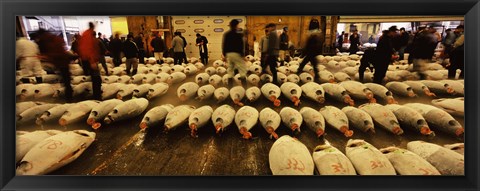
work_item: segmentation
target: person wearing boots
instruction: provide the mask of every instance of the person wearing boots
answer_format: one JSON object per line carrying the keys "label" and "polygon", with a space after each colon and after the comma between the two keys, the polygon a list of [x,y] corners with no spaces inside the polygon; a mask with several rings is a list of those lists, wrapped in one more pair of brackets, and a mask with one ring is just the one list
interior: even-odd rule
{"label": "person wearing boots", "polygon": [[154,40],[153,38],[150,44],[153,48],[154,56],[157,62],[157,64],[162,64],[163,62],[163,55],[166,50],[167,49],[164,41],[158,33],[157,34],[156,32]]}
{"label": "person wearing boots", "polygon": [[311,34],[310,35],[307,40],[307,42],[302,52],[302,53],[304,57],[298,69],[297,74],[303,73],[303,69],[308,62],[310,62],[314,70],[314,75],[313,73],[314,80],[317,75],[319,80],[319,72],[317,67],[318,61],[316,58],[319,55],[321,55],[324,41],[320,33],[316,32]]}
{"label": "person wearing boots", "polygon": [[[135,42],[133,41],[134,39],[133,35],[129,34],[128,36],[127,34],[127,40],[124,42],[123,47],[123,51],[126,58],[126,71],[127,75],[134,75],[137,73],[138,63],[137,57],[138,57],[139,50]],[[133,66],[133,71],[132,69]]]}
{"label": "person wearing boots", "polygon": [[99,52],[98,39],[95,38],[94,25],[92,22],[89,22],[89,29],[83,32],[79,40],[78,45],[79,51],[79,55],[82,60],[82,63],[91,67],[86,67],[90,70],[89,72],[91,76],[93,93],[94,99],[98,100],[102,100],[101,95],[101,84],[102,82],[98,66],[99,56],[100,58]]}
{"label": "person wearing boots", "polygon": [[265,54],[266,66],[270,66],[269,67],[272,74],[273,83],[278,85],[277,70],[277,63],[279,52],[279,43],[280,41],[276,33],[276,25],[273,23],[271,23],[266,26],[267,31],[268,29],[269,31],[268,38],[267,53]]}

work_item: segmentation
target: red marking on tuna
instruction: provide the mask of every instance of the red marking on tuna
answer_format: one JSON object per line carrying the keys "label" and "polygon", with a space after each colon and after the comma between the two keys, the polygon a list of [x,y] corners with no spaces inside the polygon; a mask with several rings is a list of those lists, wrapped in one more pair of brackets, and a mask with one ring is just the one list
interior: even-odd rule
{"label": "red marking on tuna", "polygon": [[[297,166],[299,165],[299,160],[298,162],[295,158],[291,158],[291,159],[288,159],[288,168],[285,169],[291,169],[296,170],[302,172],[304,172],[305,168],[305,167],[302,161],[300,161],[301,167]],[[294,162],[294,163],[292,163],[292,159]],[[293,164],[293,168],[292,169],[292,164]]]}
{"label": "red marking on tuna", "polygon": [[421,168],[418,170],[424,173],[421,175],[434,175],[435,174],[431,169],[427,169]]}
{"label": "red marking on tuna", "polygon": [[335,173],[341,172],[339,173],[344,173],[347,171],[342,167],[344,166],[340,163],[336,163],[331,165],[334,170]]}
{"label": "red marking on tuna", "polygon": [[379,161],[370,161],[372,169],[381,168],[385,167],[383,163]]}
{"label": "red marking on tuna", "polygon": [[40,148],[44,148],[42,147],[47,146],[47,149],[51,149],[51,150],[55,149],[59,146],[63,144],[63,142],[55,140],[47,140],[46,143],[39,147]]}

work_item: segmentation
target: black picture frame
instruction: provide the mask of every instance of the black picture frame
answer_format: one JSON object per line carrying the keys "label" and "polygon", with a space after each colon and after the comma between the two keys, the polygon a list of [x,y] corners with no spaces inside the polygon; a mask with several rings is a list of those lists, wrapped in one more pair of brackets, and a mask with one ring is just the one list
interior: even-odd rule
{"label": "black picture frame", "polygon": [[[193,190],[342,190],[479,190],[479,170],[479,104],[478,100],[480,87],[478,78],[480,61],[479,57],[480,49],[480,5],[479,0],[404,0],[398,1],[366,0],[362,1],[352,0],[328,0],[324,1],[302,0],[234,0],[230,1],[214,0],[195,1],[191,0],[132,1],[122,0],[99,0],[95,1],[77,0],[62,1],[58,0],[1,0],[0,7],[1,20],[0,53],[1,60],[0,67],[0,114],[0,170],[0,190]],[[466,167],[465,176],[420,177],[416,176],[357,176],[353,177],[311,176],[217,176],[213,177],[197,176],[182,177],[178,176],[144,177],[110,176],[15,176],[14,162],[15,150],[15,98],[14,94],[15,86],[15,37],[15,19],[17,15],[177,15],[465,15],[465,55],[466,59],[465,72],[466,89],[465,108],[465,145],[465,163]]]}

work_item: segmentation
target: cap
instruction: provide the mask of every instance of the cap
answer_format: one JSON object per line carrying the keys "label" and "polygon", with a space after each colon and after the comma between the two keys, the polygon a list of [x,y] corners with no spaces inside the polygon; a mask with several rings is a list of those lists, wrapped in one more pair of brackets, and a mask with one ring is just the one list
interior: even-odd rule
{"label": "cap", "polygon": [[398,31],[398,30],[397,26],[393,25],[395,26],[391,26],[388,30],[390,32],[394,32]]}

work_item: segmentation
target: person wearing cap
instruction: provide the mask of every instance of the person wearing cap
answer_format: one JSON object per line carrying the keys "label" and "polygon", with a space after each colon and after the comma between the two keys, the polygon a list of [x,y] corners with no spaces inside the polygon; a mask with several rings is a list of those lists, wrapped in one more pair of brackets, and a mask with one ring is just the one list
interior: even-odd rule
{"label": "person wearing cap", "polygon": [[356,29],[355,29],[350,37],[349,36],[350,42],[350,49],[349,47],[350,54],[357,54],[355,53],[359,51],[359,50],[358,46],[361,45],[360,40],[360,38],[358,34],[358,30]]}
{"label": "person wearing cap", "polygon": [[229,24],[230,30],[225,33],[223,37],[222,46],[222,55],[226,58],[228,65],[227,73],[228,77],[228,84],[232,86],[232,80],[234,76],[234,70],[237,69],[240,75],[240,79],[246,86],[246,76],[247,70],[246,65],[244,61],[244,44],[243,35],[238,29],[239,21],[236,19],[232,19]]}
{"label": "person wearing cap", "polygon": [[461,71],[459,78],[464,78],[464,49],[464,36],[463,31],[464,33],[464,27],[463,25],[459,25],[456,29],[455,31],[459,34],[459,36],[453,44],[451,53],[450,58],[450,65],[447,66],[448,70],[448,78],[450,79],[454,79],[456,74],[456,70],[458,69],[462,70]]}
{"label": "person wearing cap", "polygon": [[413,63],[413,71],[418,73],[420,80],[426,80],[426,74],[424,73],[426,69],[426,65],[430,62],[434,54],[435,49],[437,45],[437,39],[434,34],[435,30],[430,27],[428,27],[418,33],[417,33],[416,37],[413,42],[413,47],[411,55]]}
{"label": "person wearing cap", "polygon": [[207,47],[208,41],[206,37],[201,35],[198,32],[196,35],[197,39],[196,40],[196,46],[199,46],[199,50],[200,58],[201,62],[206,65],[207,63],[208,65],[208,45]]}
{"label": "person wearing cap", "polygon": [[184,47],[185,47],[183,39],[180,36],[180,32],[175,32],[174,35],[175,35],[172,41],[171,45],[173,49],[174,55],[174,64],[177,65],[181,65],[183,61],[183,57]]}
{"label": "person wearing cap", "polygon": [[393,38],[395,37],[398,30],[396,26],[393,26],[389,28],[387,32],[382,35],[378,43],[377,47],[375,51],[374,60],[374,66],[375,70],[374,75],[374,83],[381,84],[383,83],[383,79],[384,79],[389,65],[392,63],[392,59],[395,52],[396,52],[393,45]]}
{"label": "person wearing cap", "polygon": [[279,58],[281,65],[283,65],[285,60],[285,56],[288,55],[288,49],[289,37],[287,33],[288,33],[288,27],[284,27],[283,30],[282,34],[280,35],[279,54]]}
{"label": "person wearing cap", "polygon": [[[269,32],[268,35],[268,39],[267,52],[265,55],[266,66],[269,66],[270,70],[272,74],[272,80],[274,84],[278,84],[277,73],[277,64],[279,53],[279,44],[280,42],[276,32],[276,25],[273,23],[271,23],[266,26],[266,28]],[[266,67],[262,69],[265,71]]]}
{"label": "person wearing cap", "polygon": [[[137,72],[138,65],[138,61],[137,57],[138,57],[139,50],[135,42],[134,41],[134,37],[132,34],[128,34],[130,35],[127,35],[127,40],[124,42],[123,47],[123,51],[126,58],[126,71],[127,75],[135,75]],[[132,69],[133,67],[133,71]]]}

